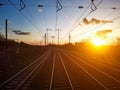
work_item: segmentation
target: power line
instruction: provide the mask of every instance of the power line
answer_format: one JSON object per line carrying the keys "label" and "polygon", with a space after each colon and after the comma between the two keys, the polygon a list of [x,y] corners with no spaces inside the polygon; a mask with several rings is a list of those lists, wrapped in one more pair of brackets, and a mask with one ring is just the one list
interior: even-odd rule
{"label": "power line", "polygon": [[[70,31],[69,33],[67,33],[67,35],[65,37],[74,30],[75,30],[78,25],[76,25],[80,20],[77,20],[76,24],[75,24],[75,26],[72,27],[72,31]],[[55,28],[57,28],[57,18],[59,18],[57,17],[57,13],[56,13],[56,25]],[[39,6],[39,7],[46,7],[45,6],[41,4],[41,5],[35,5],[35,6]],[[33,21],[29,18],[23,13],[28,19],[30,19],[28,20],[30,22],[31,21],[34,24]],[[96,6],[99,4],[100,5],[103,0],[100,1]],[[89,16],[90,13],[89,14],[88,13],[86,17]],[[86,8],[87,9],[88,7],[87,8],[86,7],[82,7],[82,8]],[[17,7],[16,4],[14,4]],[[29,6],[29,5],[26,5],[26,6]],[[80,19],[82,18],[82,15]],[[9,2],[10,0],[8,0]],[[70,7],[72,7],[71,5]],[[32,6],[32,4],[31,5]],[[36,26],[36,24],[35,25]],[[37,27],[37,28],[39,28]],[[33,4],[34,5],[34,4]],[[47,7],[47,6],[46,6]],[[48,6],[49,7],[49,6]],[[63,6],[64,7],[64,6]],[[67,6],[66,6],[67,7]],[[68,6],[69,7],[69,6]],[[73,6],[74,7],[74,6]],[[19,9],[19,8],[18,8]],[[84,14],[83,14],[84,15]],[[30,21],[29,20],[30,20]],[[34,26],[34,25],[33,26]],[[71,29],[70,30],[71,30]]]}
{"label": "power line", "polygon": [[58,13],[61,9],[62,10],[63,7],[59,0],[56,0],[56,17],[55,28],[56,31],[57,27],[58,18],[57,15],[58,17]]}
{"label": "power line", "polygon": [[[81,21],[80,20],[84,14],[88,9],[91,5],[90,3],[88,6],[82,14],[77,21],[73,26],[71,30],[62,38],[64,38],[74,30],[75,30],[78,25],[78,21],[79,23],[83,22]],[[89,16],[92,12],[96,10],[99,5],[104,1],[102,0],[95,6],[95,5],[92,1],[92,5],[93,3],[95,8],[97,8],[91,12],[91,10],[85,17],[85,18]],[[91,0],[93,1],[95,0]]]}
{"label": "power line", "polygon": [[79,21],[80,21],[82,17],[88,9],[90,7],[90,3],[88,6],[81,15],[77,20],[76,22],[71,28],[69,32],[68,31],[66,35],[65,33],[65,35],[62,39],[64,38],[75,29],[78,25],[77,25]]}
{"label": "power line", "polygon": [[[96,5],[98,6],[104,1],[102,0]],[[119,18],[120,18],[120,16],[117,17],[111,20],[115,20]],[[113,9],[120,9],[118,8],[110,8]],[[109,17],[107,16],[111,14],[109,14],[105,17],[103,18]],[[87,13],[89,14],[85,17],[89,16],[90,13]],[[103,25],[104,25],[104,24],[103,23]],[[101,24],[101,26],[102,26],[102,25]],[[96,26],[96,28],[97,28],[97,27]],[[86,33],[86,32],[85,31],[85,33]],[[77,34],[77,36],[78,36],[78,35]]]}
{"label": "power line", "polygon": [[[54,5],[50,5],[36,4],[25,4],[26,7],[49,7],[47,8],[53,7],[57,7]],[[62,8],[79,8],[77,9],[87,8],[87,7],[80,5],[72,6],[74,5],[62,5]],[[99,9],[116,9],[116,7],[110,7],[112,8],[108,7],[102,7],[98,8],[99,4],[98,7],[96,4],[98,10]],[[6,5],[11,6],[11,4],[4,3],[0,3],[0,6],[2,6]],[[13,4],[17,6],[18,5],[20,4]]]}
{"label": "power line", "polygon": [[91,8],[90,6],[91,10],[90,13],[96,10],[97,10],[97,6],[95,5],[94,0],[91,0]]}
{"label": "power line", "polygon": [[62,5],[59,0],[57,0],[56,3],[56,9],[57,7],[56,12],[57,12],[61,10],[63,8]]}
{"label": "power line", "polygon": [[58,45],[59,45],[60,33],[60,29],[58,29],[54,30],[58,32]]}
{"label": "power line", "polygon": [[[32,18],[30,19],[33,24],[33,21],[34,21],[34,24],[38,29],[40,29],[40,27],[38,27],[38,25],[37,25],[38,23],[36,21],[33,15],[28,8],[25,9],[29,13],[30,17]],[[32,21],[32,20],[34,20]]]}
{"label": "power line", "polygon": [[22,11],[26,6],[24,2],[22,1],[24,0],[20,0],[20,7],[19,11]]}
{"label": "power line", "polygon": [[120,18],[120,16],[113,18],[112,21],[117,20]]}
{"label": "power line", "polygon": [[52,31],[52,29],[48,29],[47,27],[46,31],[47,31],[46,35],[47,35],[46,39],[47,37],[47,44],[49,44],[49,31]]}
{"label": "power line", "polygon": [[[36,25],[36,24],[33,23],[31,19],[29,19],[23,12],[19,12],[24,16],[24,18],[30,22],[36,29],[37,30],[39,31],[39,29]],[[10,1],[12,0],[8,0],[8,1],[12,6],[18,10],[20,9],[17,7],[16,6],[13,2]]]}
{"label": "power line", "polygon": [[[61,4],[58,0],[56,0],[60,3],[57,3],[57,7],[57,12],[61,10],[63,8],[77,8],[81,6],[77,6],[69,5],[70,6],[66,5],[66,6]],[[25,4],[24,2],[24,8],[22,6],[20,9],[22,8],[23,10],[26,6],[32,6],[35,7],[33,6],[38,7],[56,7],[55,5],[49,5],[37,4]],[[0,2],[0,6],[6,5],[10,5],[12,4],[3,3],[5,4],[1,3]],[[16,5],[21,5],[19,4],[13,4]],[[86,8],[88,7],[84,7],[82,8]]]}
{"label": "power line", "polygon": [[63,7],[61,3],[60,4],[59,0],[56,0],[56,16],[55,21],[56,19],[55,24],[55,31],[58,31],[58,46],[59,44],[59,29],[57,29],[58,19],[58,13]]}
{"label": "power line", "polygon": [[[91,31],[93,31],[98,28],[103,27],[101,26],[105,25],[105,23],[92,29],[83,33],[82,35],[83,35]],[[120,16],[116,17],[110,20],[113,21],[120,19]],[[108,15],[104,17],[105,18],[109,17],[108,16]],[[75,37],[79,36],[79,35],[78,33]],[[110,15],[110,14],[109,13],[109,15]]]}

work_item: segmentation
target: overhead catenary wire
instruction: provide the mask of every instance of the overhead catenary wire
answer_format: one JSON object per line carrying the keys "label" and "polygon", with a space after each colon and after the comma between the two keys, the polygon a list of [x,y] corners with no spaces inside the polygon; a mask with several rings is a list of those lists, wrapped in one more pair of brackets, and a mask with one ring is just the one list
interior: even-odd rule
{"label": "overhead catenary wire", "polygon": [[[49,25],[47,24],[45,15],[44,8],[42,8],[45,6],[43,4],[40,5],[43,5],[43,6],[43,7],[39,7],[39,9],[42,9],[42,13],[44,14],[42,14],[44,22],[44,23],[47,27]],[[43,3],[43,0],[40,0],[41,3]]]}
{"label": "overhead catenary wire", "polygon": [[61,9],[62,10],[63,7],[59,0],[56,0],[56,15],[55,28],[56,31],[57,27],[58,18],[57,15],[58,17],[58,13]]}
{"label": "overhead catenary wire", "polygon": [[[24,6],[29,7],[46,7],[51,8],[49,7],[53,8],[51,7],[57,7],[54,5],[49,5],[37,4],[27,4]],[[83,8],[87,8],[87,7],[80,5],[72,6],[74,5],[62,5],[62,8],[69,8],[67,9],[72,8],[80,8],[78,9]],[[6,5],[11,6],[11,4],[1,3],[0,2],[0,6],[2,6]],[[101,8],[96,8],[99,9],[112,9],[108,7],[99,7]],[[20,5],[18,4],[13,4],[16,5]],[[115,7],[112,7],[113,10]]]}
{"label": "overhead catenary wire", "polygon": [[68,34],[65,34],[63,38],[61,40],[71,33],[78,25],[79,20],[80,21],[82,17],[88,9],[90,7],[90,3],[86,9],[85,9],[81,15],[77,20],[73,26],[71,28],[69,32],[66,33]]}
{"label": "overhead catenary wire", "polygon": [[91,7],[91,12],[95,11],[96,9],[97,11],[97,6],[95,5],[94,0],[91,0],[91,5],[90,9]]}
{"label": "overhead catenary wire", "polygon": [[[23,2],[24,3],[24,7],[26,7],[30,6],[31,8],[31,6],[40,7],[49,7],[47,8],[52,7],[57,7],[54,5],[50,5],[36,4],[26,4]],[[81,5],[74,5],[76,6],[72,5],[61,5],[63,9],[64,8],[88,8],[86,7],[85,7]],[[102,7],[98,8],[98,6],[104,1],[102,0],[95,6],[99,9],[111,9],[109,8]],[[5,3],[1,3],[0,1],[0,6],[6,5],[10,5],[12,4]],[[18,5],[17,6],[21,4],[19,3],[14,3],[14,5]],[[114,7],[112,7],[112,9],[117,9]]]}
{"label": "overhead catenary wire", "polygon": [[[63,38],[64,38],[69,35],[71,32],[76,29],[76,27],[79,25],[77,25],[72,29],[72,31],[69,32],[67,34],[65,34],[65,36],[63,37],[61,40],[63,40]],[[104,1],[102,0],[98,4],[96,4],[96,7],[98,7]],[[85,17],[88,17],[91,13],[90,11]],[[116,9],[116,7],[110,8],[109,9]],[[104,8],[104,9],[108,9],[108,8]],[[81,7],[84,8],[84,7]],[[85,7],[86,8],[86,7]],[[100,9],[100,8],[99,8]],[[78,20],[79,21],[79,20]],[[80,22],[81,23],[81,22]]]}
{"label": "overhead catenary wire", "polygon": [[30,16],[30,18],[31,22],[35,22],[33,23],[35,24],[37,28],[41,29],[41,26],[40,28],[34,17],[30,10],[26,7],[25,9],[28,13]]}
{"label": "overhead catenary wire", "polygon": [[[54,5],[43,5],[43,4],[40,4],[42,7],[54,7]],[[26,6],[32,6],[33,5],[33,6],[39,6],[36,4],[33,3],[33,4],[26,4]],[[65,5],[66,6],[62,5],[64,9],[64,7],[68,7],[71,8],[71,7],[77,7],[77,6],[67,6]],[[75,28],[73,28],[73,31],[76,30],[76,28],[77,26],[79,26],[78,23],[80,21],[78,20],[77,25],[75,25],[76,27]],[[98,4],[96,4],[97,7],[102,3],[103,0],[101,0]],[[33,23],[33,20],[31,18],[27,17],[28,19],[30,19],[32,22]],[[69,33],[71,33],[72,31],[67,33],[67,35],[65,37],[70,34]],[[56,24],[56,30],[58,26],[58,23]],[[89,7],[85,7],[83,6],[83,8],[85,8],[85,9]],[[85,17],[86,17],[87,15],[89,16],[89,14],[87,14]],[[59,18],[57,17],[58,15],[56,14],[56,17]],[[15,4],[16,7],[18,7],[16,6],[17,4]],[[25,16],[26,16],[26,13],[25,13]],[[58,20],[56,19],[56,20]],[[34,23],[34,24],[36,24]],[[11,5],[11,4],[10,4]],[[98,6],[97,5],[98,5]],[[97,8],[98,9],[98,8]],[[22,13],[23,13],[23,12]],[[83,15],[84,16],[84,15]],[[57,21],[58,22],[58,21]],[[71,30],[71,29],[70,29]]]}
{"label": "overhead catenary wire", "polygon": [[26,6],[24,2],[22,1],[24,0],[20,0],[20,7],[19,11],[23,10]]}
{"label": "overhead catenary wire", "polygon": [[[62,38],[63,41],[63,38],[64,38],[70,34],[71,32],[75,30],[78,25],[78,21],[80,23],[83,21],[80,21],[85,12],[88,10],[91,5],[90,3],[88,6],[79,18],[70,30],[67,34],[64,34],[66,35]],[[96,8],[104,1],[102,0],[96,5]],[[92,12],[90,11],[85,17],[85,18],[89,16],[93,11]]]}
{"label": "overhead catenary wire", "polygon": [[[102,0],[96,5],[96,8],[104,1]],[[92,12],[90,11],[84,18],[88,17]],[[79,20],[79,23],[83,22]],[[69,32],[71,33],[74,29]],[[86,9],[85,13],[87,11]],[[76,28],[78,26],[77,24]],[[89,7],[88,5],[88,7],[87,10]],[[91,4],[90,5],[91,7]],[[84,16],[84,13],[83,14]],[[82,17],[81,16],[81,18],[82,18]]]}
{"label": "overhead catenary wire", "polygon": [[[33,23],[32,20],[27,17],[23,12],[19,11],[27,21],[29,21],[34,27],[37,31],[41,31],[40,30],[36,25],[36,24]],[[10,0],[7,1],[12,5],[12,6],[18,10],[19,10],[18,6],[17,8],[16,5]]]}
{"label": "overhead catenary wire", "polygon": [[[119,8],[115,8],[114,11],[112,11],[112,12],[107,14],[103,19],[104,19],[115,13],[116,11],[120,9],[120,7]],[[119,18],[119,17],[116,17],[116,18],[111,19],[110,21],[112,21]],[[100,27],[106,24],[102,24],[101,26],[97,26],[97,27]],[[115,11],[115,9],[118,9]],[[87,33],[85,32],[85,33]],[[113,9],[113,8],[112,8]],[[95,28],[94,28],[95,29]]]}
{"label": "overhead catenary wire", "polygon": [[59,44],[59,35],[58,22],[58,12],[63,8],[62,5],[59,0],[56,0],[56,10],[55,15],[56,13],[55,24],[55,31],[58,31],[58,46]]}
{"label": "overhead catenary wire", "polygon": [[[83,32],[82,35],[83,35],[89,32],[96,30],[98,28],[103,27],[101,26],[106,25],[104,24],[106,23],[102,24],[101,25],[91,29],[88,30],[90,31]],[[120,18],[120,16],[119,16],[117,17],[116,17],[110,20],[111,21],[119,20]],[[105,18],[106,18],[112,14],[109,14],[104,17]],[[77,37],[81,34],[78,34],[74,37]],[[112,13],[113,14],[115,11],[112,12]]]}
{"label": "overhead catenary wire", "polygon": [[63,8],[62,5],[59,0],[57,0],[56,5],[57,10],[55,11],[57,12],[61,10]]}

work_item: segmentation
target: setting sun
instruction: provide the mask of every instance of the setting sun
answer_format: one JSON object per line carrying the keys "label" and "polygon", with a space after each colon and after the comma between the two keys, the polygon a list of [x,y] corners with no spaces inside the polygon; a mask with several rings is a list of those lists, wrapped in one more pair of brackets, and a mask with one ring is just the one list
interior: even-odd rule
{"label": "setting sun", "polygon": [[99,38],[94,38],[96,39],[92,39],[92,41],[93,45],[98,46],[104,45],[105,43],[105,41],[104,40]]}

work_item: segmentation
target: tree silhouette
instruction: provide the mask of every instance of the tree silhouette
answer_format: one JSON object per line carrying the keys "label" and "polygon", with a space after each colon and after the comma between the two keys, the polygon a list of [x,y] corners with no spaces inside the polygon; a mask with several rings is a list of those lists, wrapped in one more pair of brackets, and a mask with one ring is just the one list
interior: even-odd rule
{"label": "tree silhouette", "polygon": [[0,34],[0,40],[5,38],[4,37],[4,36],[1,32]]}
{"label": "tree silhouette", "polygon": [[117,46],[120,46],[120,37],[118,37],[117,36],[116,41]]}

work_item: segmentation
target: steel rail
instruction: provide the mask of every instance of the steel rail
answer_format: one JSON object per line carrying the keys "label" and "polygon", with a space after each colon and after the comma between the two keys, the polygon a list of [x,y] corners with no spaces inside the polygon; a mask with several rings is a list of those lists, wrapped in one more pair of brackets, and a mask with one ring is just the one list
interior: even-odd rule
{"label": "steel rail", "polygon": [[[110,66],[110,65],[114,65],[114,64],[109,64],[110,63],[106,64],[104,62],[98,63],[98,62],[95,63],[102,65],[115,71],[120,72],[120,70],[114,67]],[[85,54],[84,56],[80,56],[83,60],[85,57],[87,57]],[[96,60],[95,58],[92,57],[88,57],[89,58]],[[76,54],[76,52],[71,51],[71,53],[73,53]],[[66,53],[67,51],[65,50]],[[101,61],[101,59],[99,59]],[[109,64],[109,65],[108,64]]]}
{"label": "steel rail", "polygon": [[52,70],[50,82],[49,90],[52,90],[53,81],[55,68],[55,61],[56,55],[54,51],[54,54],[53,61]]}
{"label": "steel rail", "polygon": [[62,58],[62,55],[61,57],[60,53],[57,52],[58,55],[62,64],[66,74],[70,85],[72,90],[75,90],[71,80],[67,70]]}
{"label": "steel rail", "polygon": [[76,57],[72,55],[71,56],[73,57],[87,65],[91,67],[101,73],[115,81],[120,84],[120,81],[114,77],[113,77],[110,75],[99,69],[94,66],[87,63],[83,61],[77,57]]}
{"label": "steel rail", "polygon": [[27,82],[27,80],[39,67],[48,57],[50,54],[51,53],[47,54],[48,55],[44,57],[40,63],[38,63],[38,65],[25,77],[27,78],[24,78],[20,84],[14,89],[17,90],[23,85],[26,80]]}
{"label": "steel rail", "polygon": [[49,51],[48,51],[41,56],[35,60],[35,61],[28,65],[17,73],[7,80],[3,82],[0,86],[0,88],[6,84],[11,81],[22,73],[26,70],[37,62],[41,59],[47,55],[49,55],[47,54],[51,52]]}
{"label": "steel rail", "polygon": [[85,69],[75,61],[73,61],[75,60],[69,57],[70,56],[64,55],[66,56],[75,64],[80,68],[90,77],[94,80],[101,86],[106,90],[109,90],[107,87],[98,80],[91,74]]}

